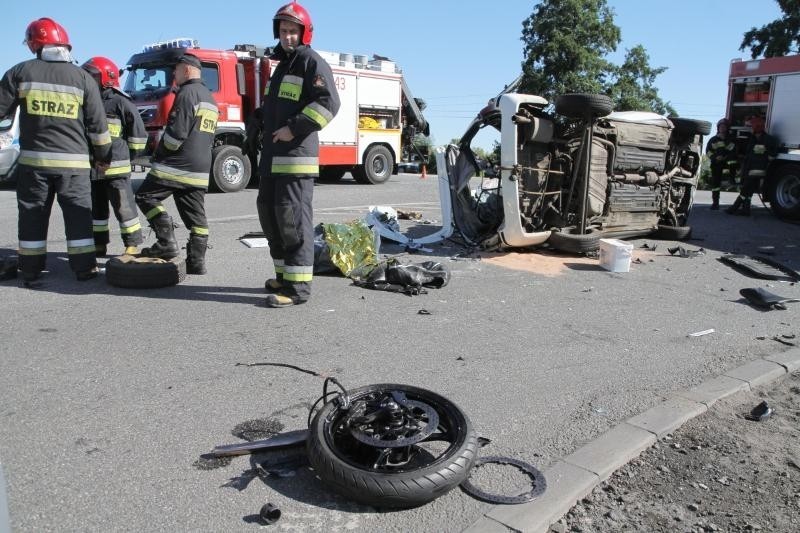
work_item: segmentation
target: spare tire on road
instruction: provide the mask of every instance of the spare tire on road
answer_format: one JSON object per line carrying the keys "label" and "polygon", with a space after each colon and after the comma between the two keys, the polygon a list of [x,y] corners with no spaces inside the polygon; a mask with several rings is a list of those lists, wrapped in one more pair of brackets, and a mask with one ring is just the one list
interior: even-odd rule
{"label": "spare tire on road", "polygon": [[168,260],[145,257],[136,257],[128,255],[110,258],[106,264],[106,280],[111,285],[124,288],[157,288],[175,285],[186,279],[186,266],[184,258],[178,257]]}

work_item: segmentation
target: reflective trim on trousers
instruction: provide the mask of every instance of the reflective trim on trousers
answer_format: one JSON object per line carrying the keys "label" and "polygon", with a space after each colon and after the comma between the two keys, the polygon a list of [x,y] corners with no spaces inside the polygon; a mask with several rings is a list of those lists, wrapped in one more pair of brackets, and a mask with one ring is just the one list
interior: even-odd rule
{"label": "reflective trim on trousers", "polygon": [[18,251],[19,255],[42,255],[46,254],[46,250],[47,246],[46,241],[27,241],[19,240],[19,249]]}
{"label": "reflective trim on trousers", "polygon": [[93,253],[95,250],[95,244],[93,238],[84,239],[67,240],[67,253],[70,255],[74,255],[88,253]]}
{"label": "reflective trim on trousers", "polygon": [[120,234],[131,234],[141,230],[141,226],[138,217],[127,221],[120,222]]}
{"label": "reflective trim on trousers", "polygon": [[208,228],[202,227],[196,227],[196,226],[191,228],[190,233],[193,234],[201,236],[205,236],[209,235],[209,231]]}
{"label": "reflective trim on trousers", "polygon": [[166,212],[166,210],[162,205],[158,205],[147,212],[145,215],[148,221],[151,220],[161,214]]}
{"label": "reflective trim on trousers", "polygon": [[78,154],[62,153],[42,152],[30,150],[21,150],[18,161],[19,164],[36,167],[51,168],[91,168],[90,160],[88,154]]}
{"label": "reflective trim on trousers", "polygon": [[313,278],[313,266],[300,266],[288,265],[284,267],[283,274],[283,280],[290,282],[310,282]]}
{"label": "reflective trim on trousers", "polygon": [[208,172],[202,173],[178,169],[157,163],[153,163],[150,172],[151,175],[163,179],[193,186],[204,187],[208,186],[208,180],[209,176]]}

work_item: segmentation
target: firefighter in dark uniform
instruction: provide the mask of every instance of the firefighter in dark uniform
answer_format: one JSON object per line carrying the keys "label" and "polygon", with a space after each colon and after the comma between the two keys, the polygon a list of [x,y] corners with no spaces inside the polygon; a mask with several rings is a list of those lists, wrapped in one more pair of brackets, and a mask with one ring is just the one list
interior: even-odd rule
{"label": "firefighter in dark uniform", "polygon": [[157,241],[152,247],[142,249],[141,255],[166,259],[177,257],[179,250],[175,236],[172,218],[167,213],[161,202],[172,194],[183,223],[190,233],[187,249],[186,267],[189,274],[206,274],[205,257],[209,234],[204,203],[212,161],[212,149],[218,116],[218,108],[209,89],[204,85],[201,78],[202,66],[198,57],[186,52],[175,64],[175,81],[178,91],[169,114],[168,123],[151,161],[151,169],[136,195],[136,201],[156,234]]}
{"label": "firefighter in dark uniform", "polygon": [[121,91],[119,84],[119,71],[116,65],[108,58],[97,56],[84,63],[82,67],[94,77],[100,88],[112,140],[112,157],[109,167],[104,173],[92,172],[92,207],[94,242],[97,256],[101,257],[106,255],[109,241],[109,202],[113,208],[114,213],[119,223],[125,254],[134,255],[138,253],[138,247],[142,242],[142,232],[130,179],[131,171],[131,159],[144,150],[147,139],[147,133],[137,109],[128,95]]}
{"label": "firefighter in dark uniform", "polygon": [[760,116],[754,116],[749,120],[752,132],[747,145],[741,168],[741,182],[740,193],[733,204],[725,212],[749,217],[752,195],[760,190],[761,182],[766,176],[769,165],[778,154],[780,144],[777,138],[766,133],[765,128],[765,119]]}
{"label": "firefighter in dark uniform", "polygon": [[717,122],[717,133],[709,139],[706,149],[706,153],[709,158],[710,162],[711,177],[710,182],[712,194],[712,204],[710,209],[715,210],[719,210],[719,203],[721,186],[723,181],[729,181],[731,177],[734,173],[737,162],[736,153],[736,146],[733,138],[729,130],[729,121],[724,118]]}
{"label": "firefighter in dark uniform", "polygon": [[37,58],[18,64],[7,71],[0,82],[0,116],[9,116],[20,106],[20,150],[17,179],[19,265],[25,284],[29,285],[39,278],[46,265],[48,223],[53,201],[56,196],[63,213],[69,263],[78,280],[83,281],[97,277],[97,272],[92,226],[90,179],[90,149],[98,169],[107,167],[111,153],[111,140],[98,86],[89,74],[72,63],[71,46],[65,29],[51,18],[40,18],[27,26],[25,42]]}
{"label": "firefighter in dark uniform", "polygon": [[272,58],[279,61],[266,88],[261,114],[262,150],[259,171],[261,177],[257,205],[261,226],[268,240],[276,277],[267,280],[265,287],[269,293],[266,304],[270,307],[285,307],[306,302],[310,295],[314,259],[312,207],[314,180],[319,174],[319,147],[318,132],[335,117],[340,104],[330,67],[310,46],[313,35],[313,27],[309,13],[300,5],[294,2],[280,7],[273,19],[274,37],[281,41]]}

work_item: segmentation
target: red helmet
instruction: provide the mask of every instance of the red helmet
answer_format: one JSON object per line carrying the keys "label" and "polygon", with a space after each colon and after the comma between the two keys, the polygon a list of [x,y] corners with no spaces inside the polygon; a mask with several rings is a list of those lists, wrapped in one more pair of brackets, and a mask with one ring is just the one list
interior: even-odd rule
{"label": "red helmet", "polygon": [[301,43],[304,45],[309,45],[313,37],[313,26],[310,15],[306,9],[296,2],[293,2],[280,7],[273,18],[273,28],[274,38],[279,39],[279,21],[283,20],[299,24],[303,29],[301,36]]}
{"label": "red helmet", "polygon": [[60,24],[49,18],[41,18],[30,23],[26,30],[24,44],[27,44],[31,52],[38,53],[45,45],[61,45],[72,49],[67,32]]}
{"label": "red helmet", "polygon": [[88,72],[99,81],[100,87],[120,87],[119,80],[119,70],[115,63],[106,57],[96,56],[91,58],[82,65],[82,68]]}

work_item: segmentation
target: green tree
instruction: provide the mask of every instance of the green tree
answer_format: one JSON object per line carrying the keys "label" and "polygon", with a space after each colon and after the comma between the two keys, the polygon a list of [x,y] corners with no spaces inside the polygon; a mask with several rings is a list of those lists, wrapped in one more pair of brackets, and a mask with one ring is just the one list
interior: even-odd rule
{"label": "green tree", "polygon": [[614,109],[618,111],[639,110],[649,110],[660,114],[676,116],[676,111],[668,102],[664,102],[659,96],[655,83],[656,77],[666,71],[667,67],[651,67],[649,63],[649,56],[642,45],[637,45],[627,51],[624,63],[616,69],[614,82],[608,87],[608,93],[614,102]]}
{"label": "green tree", "polygon": [[753,27],[745,33],[740,48],[741,52],[749,47],[751,54],[754,59],[760,56],[769,57],[782,56],[800,51],[800,2],[796,0],[776,0],[783,13],[783,17],[758,28]]}
{"label": "green tree", "polygon": [[572,92],[597,93],[605,92],[606,80],[613,72],[613,65],[604,57],[615,50],[621,39],[620,30],[614,23],[613,12],[604,0],[543,0],[536,8],[531,16],[524,20],[521,39],[524,43],[523,79],[521,85],[522,92],[540,95],[552,102],[556,95]]}

